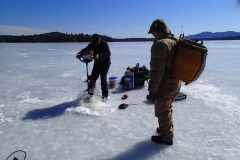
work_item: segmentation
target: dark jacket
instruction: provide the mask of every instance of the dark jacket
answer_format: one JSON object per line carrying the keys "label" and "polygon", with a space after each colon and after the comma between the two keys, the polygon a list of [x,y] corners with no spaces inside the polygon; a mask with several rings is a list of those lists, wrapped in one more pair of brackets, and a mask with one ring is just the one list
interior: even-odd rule
{"label": "dark jacket", "polygon": [[96,45],[93,42],[89,43],[87,47],[82,50],[86,50],[93,51],[93,53],[94,57],[97,53],[99,56],[99,58],[95,60],[95,63],[99,63],[103,64],[104,63],[108,63],[112,61],[110,59],[111,53],[107,42],[101,39],[100,40],[100,44]]}

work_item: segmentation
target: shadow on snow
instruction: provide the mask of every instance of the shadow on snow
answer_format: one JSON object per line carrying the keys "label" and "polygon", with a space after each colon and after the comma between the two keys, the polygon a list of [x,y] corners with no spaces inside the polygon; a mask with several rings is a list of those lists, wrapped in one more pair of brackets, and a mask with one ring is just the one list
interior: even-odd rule
{"label": "shadow on snow", "polygon": [[126,150],[125,152],[121,153],[118,155],[109,159],[114,160],[138,160],[149,159],[150,157],[160,153],[160,152],[170,146],[156,144],[154,143],[150,140],[146,140],[141,142],[140,142],[136,144],[131,148]]}
{"label": "shadow on snow", "polygon": [[52,107],[44,108],[40,109],[36,109],[28,112],[28,114],[27,112],[23,118],[22,116],[22,120],[28,120],[26,119],[37,120],[51,118],[57,117],[63,114],[64,114],[66,109],[72,107],[76,107],[77,105],[76,100],[69,102],[65,102],[54,106]]}

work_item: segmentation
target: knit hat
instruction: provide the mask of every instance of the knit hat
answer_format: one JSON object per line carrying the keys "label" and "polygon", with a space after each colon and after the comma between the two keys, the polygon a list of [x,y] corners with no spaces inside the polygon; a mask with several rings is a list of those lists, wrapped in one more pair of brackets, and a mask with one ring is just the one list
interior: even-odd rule
{"label": "knit hat", "polygon": [[153,21],[150,27],[150,31],[149,29],[148,34],[149,34],[156,30],[161,31],[167,28],[167,26],[164,20],[162,19],[157,19]]}
{"label": "knit hat", "polygon": [[99,40],[100,38],[98,34],[93,34],[92,37],[92,41],[95,43],[99,43]]}

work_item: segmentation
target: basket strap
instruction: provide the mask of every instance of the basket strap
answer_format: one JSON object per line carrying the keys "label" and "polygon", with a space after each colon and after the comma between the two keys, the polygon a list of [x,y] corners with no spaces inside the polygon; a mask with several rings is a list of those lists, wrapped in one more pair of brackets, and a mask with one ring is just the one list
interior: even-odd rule
{"label": "basket strap", "polygon": [[203,41],[200,39],[194,39],[196,40],[192,40],[197,43],[200,41],[199,45],[200,44],[203,44]]}

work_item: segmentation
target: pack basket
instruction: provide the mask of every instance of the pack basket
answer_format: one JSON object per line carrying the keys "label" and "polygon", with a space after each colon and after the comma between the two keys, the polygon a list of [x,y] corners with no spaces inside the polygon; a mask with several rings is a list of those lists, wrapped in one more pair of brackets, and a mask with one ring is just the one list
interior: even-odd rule
{"label": "pack basket", "polygon": [[[185,86],[195,81],[199,78],[203,71],[205,67],[207,54],[207,48],[203,45],[203,41],[201,40],[193,40],[195,41],[185,38],[184,39],[184,34],[181,34],[179,38],[177,51],[176,52],[173,61],[172,76],[179,79],[184,82],[185,82]],[[200,43],[197,42],[200,41]]]}

